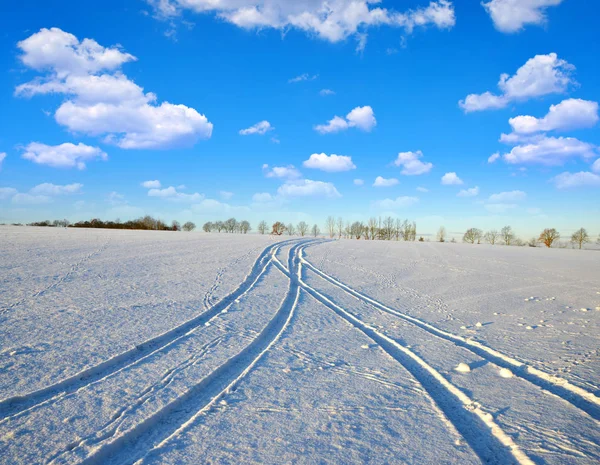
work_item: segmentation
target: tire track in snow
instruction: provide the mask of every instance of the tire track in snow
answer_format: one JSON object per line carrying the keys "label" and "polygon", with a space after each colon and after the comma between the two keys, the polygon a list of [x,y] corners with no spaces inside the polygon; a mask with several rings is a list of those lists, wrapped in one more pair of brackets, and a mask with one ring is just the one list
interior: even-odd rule
{"label": "tire track in snow", "polygon": [[[436,370],[408,348],[358,318],[333,302],[303,281],[300,274],[298,283],[314,298],[379,345],[384,351],[413,375],[460,434],[484,463],[517,463],[521,465],[533,465],[534,463],[495,422],[491,414],[484,411],[478,403],[473,401],[462,391],[451,383]],[[279,261],[274,257],[274,264],[283,272],[289,275]],[[300,249],[300,263],[307,263],[302,257],[302,249]]]}
{"label": "tire track in snow", "polygon": [[297,243],[290,251],[287,264],[293,272],[290,278],[290,284],[286,296],[274,316],[256,338],[243,350],[229,359],[198,383],[163,408],[144,420],[128,431],[94,450],[80,465],[93,465],[142,463],[149,458],[160,455],[169,442],[180,435],[203,416],[224,396],[235,389],[240,381],[248,374],[279,339],[288,327],[293,317],[299,299],[301,264],[298,251],[303,243]]}
{"label": "tire track in snow", "polygon": [[189,336],[191,332],[202,326],[228,308],[233,303],[252,288],[265,271],[271,259],[273,251],[285,242],[273,244],[264,249],[255,262],[250,272],[239,286],[233,291],[208,310],[174,328],[141,343],[129,350],[65,379],[41,389],[19,396],[10,397],[0,401],[0,424],[17,417],[43,405],[54,402],[83,388],[93,383],[99,382],[157,353]]}
{"label": "tire track in snow", "polygon": [[363,301],[379,310],[400,318],[440,338],[451,342],[458,346],[462,347],[500,367],[510,369],[514,375],[539,387],[557,396],[581,410],[596,420],[600,420],[600,399],[594,394],[559,377],[535,368],[476,341],[448,332],[417,318],[393,309],[359,292],[320,270],[302,257],[302,262],[310,269],[323,279],[341,289],[355,298]]}

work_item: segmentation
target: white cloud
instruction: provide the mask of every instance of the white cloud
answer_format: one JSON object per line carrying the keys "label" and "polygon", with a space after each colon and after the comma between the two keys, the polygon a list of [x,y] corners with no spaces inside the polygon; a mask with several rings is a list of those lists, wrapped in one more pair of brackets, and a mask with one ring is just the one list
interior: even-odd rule
{"label": "white cloud", "polygon": [[51,197],[44,195],[35,195],[24,193],[16,193],[12,198],[12,203],[16,204],[27,205],[34,205],[50,203],[52,201]]}
{"label": "white cloud", "polygon": [[283,198],[304,197],[338,198],[342,196],[341,195],[332,183],[303,179],[305,180],[293,181],[289,181],[278,188],[277,194]]}
{"label": "white cloud", "polygon": [[558,58],[556,53],[551,53],[547,55],[537,55],[526,62],[522,67],[518,69],[515,75],[501,74],[498,86],[502,92],[501,96],[487,92],[480,94],[470,94],[463,100],[459,102],[459,106],[466,112],[470,112],[501,108],[506,106],[513,101],[521,101],[550,94],[563,93],[567,90],[569,86],[575,84],[570,75],[576,68],[564,60]]}
{"label": "white cloud", "polygon": [[492,19],[496,29],[505,33],[513,33],[522,30],[526,24],[541,25],[546,22],[545,10],[549,7],[559,5],[563,0],[493,0],[482,4]]}
{"label": "white cloud", "polygon": [[223,200],[228,200],[232,198],[234,194],[233,192],[225,191],[220,191],[219,194]]}
{"label": "white cloud", "polygon": [[298,179],[302,177],[302,175],[293,165],[283,166],[279,167],[275,166],[271,168],[268,164],[263,164],[262,169],[265,177],[270,178],[294,179]]}
{"label": "white cloud", "polygon": [[125,196],[115,191],[111,191],[107,196],[107,199],[106,199],[108,203],[114,206],[125,205],[127,204],[127,201],[125,200]]}
{"label": "white cloud", "polygon": [[144,93],[143,89],[118,71],[122,64],[136,59],[131,55],[123,52],[116,47],[104,48],[91,39],[78,40],[75,36],[56,28],[41,30],[17,45],[23,53],[19,58],[26,66],[45,73],[43,77],[17,87],[15,94],[25,96],[52,93],[64,94],[68,97],[55,112],[55,121],[72,131],[94,136],[104,136],[105,141],[126,149],[151,149],[194,144],[199,138],[210,138],[213,126],[205,117],[194,109],[181,104],[177,105],[166,102],[156,104],[157,97],[152,93]]}
{"label": "white cloud", "polygon": [[[158,180],[149,180],[142,183],[141,184],[144,188],[151,189],[157,189],[161,188],[161,182]],[[181,185],[180,188],[182,187]]]}
{"label": "white cloud", "polygon": [[188,202],[198,202],[204,200],[204,195],[197,193],[189,194],[178,192],[176,188],[171,186],[163,189],[150,189],[148,192],[148,196],[152,197],[156,197],[173,201]]}
{"label": "white cloud", "polygon": [[525,192],[518,190],[507,192],[503,192],[496,194],[491,195],[488,200],[491,204],[509,203],[513,204],[514,203],[525,199],[527,195]]}
{"label": "white cloud", "polygon": [[295,77],[288,80],[288,83],[296,83],[306,81],[313,81],[317,79],[319,75],[309,75],[307,72],[303,74]]}
{"label": "white cloud", "polygon": [[403,168],[400,174],[407,175],[419,175],[428,173],[432,169],[433,165],[432,163],[425,163],[420,160],[424,154],[419,150],[415,152],[400,152],[397,158],[394,162],[394,165]]}
{"label": "white cloud", "polygon": [[264,120],[259,122],[248,128],[240,130],[239,133],[241,135],[249,135],[256,134],[263,135],[270,131],[276,129],[270,125],[269,121]]}
{"label": "white cloud", "polygon": [[373,186],[374,187],[391,187],[399,184],[399,180],[395,178],[391,178],[387,179],[380,176],[378,176],[375,180]]}
{"label": "white cloud", "polygon": [[517,205],[515,204],[509,204],[498,203],[494,204],[486,204],[485,207],[490,213],[499,214],[504,213],[517,207]]}
{"label": "white cloud", "polygon": [[18,190],[14,188],[6,187],[0,187],[0,200],[6,199],[18,193]]}
{"label": "white cloud", "polygon": [[332,90],[330,89],[323,89],[318,93],[322,96],[328,96],[337,94]]}
{"label": "white cloud", "polygon": [[30,190],[30,194],[39,195],[55,196],[58,195],[79,193],[84,185],[79,183],[75,183],[67,185],[57,185],[50,183],[44,183],[36,186]]}
{"label": "white cloud", "polygon": [[493,154],[488,158],[488,163],[493,163],[498,160],[501,156],[500,153],[497,152]]}
{"label": "white cloud", "polygon": [[593,163],[591,168],[593,172],[600,173],[600,158]]}
{"label": "white cloud", "polygon": [[364,181],[363,179],[354,179],[353,182],[354,185],[359,186],[363,186],[365,182]]}
{"label": "white cloud", "polygon": [[441,183],[444,185],[462,185],[463,181],[459,178],[455,172],[450,172],[441,177]]}
{"label": "white cloud", "polygon": [[99,148],[86,145],[82,143],[76,144],[68,143],[52,146],[36,142],[32,142],[24,148],[23,158],[38,164],[61,168],[71,168],[76,167],[83,170],[86,167],[85,162],[96,159],[107,160],[107,154]]}
{"label": "white cloud", "polygon": [[327,124],[314,126],[314,129],[321,134],[333,133],[343,131],[353,127],[369,133],[377,124],[373,109],[369,106],[355,107],[351,112],[346,115],[345,119],[336,115]]}
{"label": "white cloud", "polygon": [[538,118],[531,116],[518,116],[510,119],[509,122],[515,132],[522,134],[530,134],[545,131],[564,130],[593,127],[599,121],[598,112],[598,103],[579,99],[567,99],[556,105],[551,106],[547,115],[542,118]]}
{"label": "white cloud", "polygon": [[372,0],[338,0],[334,1],[320,0],[191,0],[149,0],[156,10],[156,15],[170,21],[184,10],[190,10],[198,13],[215,14],[221,19],[245,29],[257,29],[272,28],[284,31],[293,28],[301,30],[312,36],[332,42],[339,42],[350,36],[365,37],[367,28],[385,25],[392,27],[403,28],[408,34],[416,27],[425,27],[431,25],[442,29],[451,28],[456,22],[452,3],[447,0],[431,1],[428,6],[404,12],[400,12],[372,6],[376,2]]}
{"label": "white cloud", "polygon": [[561,137],[557,138],[544,136],[533,142],[516,146],[508,153],[503,155],[503,159],[510,164],[534,163],[549,166],[559,166],[569,159],[574,158],[582,158],[586,159],[597,156],[597,147],[591,144],[583,142],[577,139]]}
{"label": "white cloud", "polygon": [[2,166],[2,164],[7,155],[5,152],[0,152],[0,170]]}
{"label": "white cloud", "polygon": [[383,210],[393,210],[405,208],[409,207],[419,202],[419,199],[416,197],[406,196],[402,196],[395,199],[387,199],[381,200],[374,202],[374,207]]}
{"label": "white cloud", "polygon": [[274,200],[274,197],[269,193],[257,193],[253,195],[252,200],[253,202],[258,203],[266,203],[270,202]]}
{"label": "white cloud", "polygon": [[466,189],[460,190],[458,194],[456,195],[459,197],[474,197],[478,195],[480,191],[478,186],[475,186],[477,187]]}
{"label": "white cloud", "polygon": [[314,153],[309,158],[302,163],[305,168],[317,169],[328,172],[339,172],[352,170],[357,168],[352,161],[351,157],[347,156],[332,154],[329,156],[324,153],[318,154]]}
{"label": "white cloud", "polygon": [[557,188],[562,189],[578,187],[600,187],[600,175],[589,172],[581,172],[575,173],[563,172],[552,179]]}
{"label": "white cloud", "polygon": [[429,192],[430,191],[426,188],[422,187],[417,187],[416,190],[420,192],[425,193]]}

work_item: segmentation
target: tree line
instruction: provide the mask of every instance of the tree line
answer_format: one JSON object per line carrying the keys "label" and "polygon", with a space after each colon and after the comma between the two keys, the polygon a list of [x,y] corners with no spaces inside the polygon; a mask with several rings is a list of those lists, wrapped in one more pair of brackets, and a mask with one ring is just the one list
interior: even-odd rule
{"label": "tree line", "polygon": [[204,224],[202,228],[204,232],[213,232],[238,233],[246,234],[253,229],[252,228],[249,222],[245,220],[239,221],[238,222],[235,218],[231,218],[225,221],[208,222]]}
{"label": "tree line", "polygon": [[170,225],[159,219],[156,219],[151,216],[147,215],[136,219],[124,222],[119,220],[111,221],[105,221],[95,218],[90,220],[77,222],[72,224],[67,219],[61,220],[34,222],[28,224],[28,226],[49,227],[62,227],[85,228],[118,229],[127,230],[148,230],[171,231],[192,231],[197,227],[193,222],[189,221],[182,225],[177,221],[172,221]]}

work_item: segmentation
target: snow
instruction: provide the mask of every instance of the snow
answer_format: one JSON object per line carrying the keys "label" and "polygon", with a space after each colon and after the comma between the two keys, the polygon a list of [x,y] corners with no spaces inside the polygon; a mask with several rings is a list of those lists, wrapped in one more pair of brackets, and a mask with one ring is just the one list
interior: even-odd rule
{"label": "snow", "polygon": [[506,463],[591,464],[600,462],[600,313],[600,270],[600,257],[593,251],[453,244],[362,241],[219,234],[0,227],[0,463],[5,464],[387,463]]}

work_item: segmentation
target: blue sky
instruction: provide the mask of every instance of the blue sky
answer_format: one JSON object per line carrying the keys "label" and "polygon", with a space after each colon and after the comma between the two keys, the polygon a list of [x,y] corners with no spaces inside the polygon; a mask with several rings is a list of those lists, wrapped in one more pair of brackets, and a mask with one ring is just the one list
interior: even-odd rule
{"label": "blue sky", "polygon": [[484,2],[407,0],[372,2],[337,0],[324,9],[322,0],[219,0],[106,1],[99,4],[65,1],[58,6],[27,0],[3,9],[0,19],[0,100],[0,218],[0,222],[27,221],[65,217],[73,221],[95,217],[124,220],[146,214],[196,223],[233,216],[251,221],[320,222],[329,214],[354,220],[389,214],[418,221],[419,233],[434,233],[440,225],[457,232],[469,227],[498,228],[510,223],[523,238],[554,226],[566,235],[582,225],[595,235],[600,232],[600,139],[598,120],[600,38],[596,25],[600,4],[570,0],[488,0]]}

